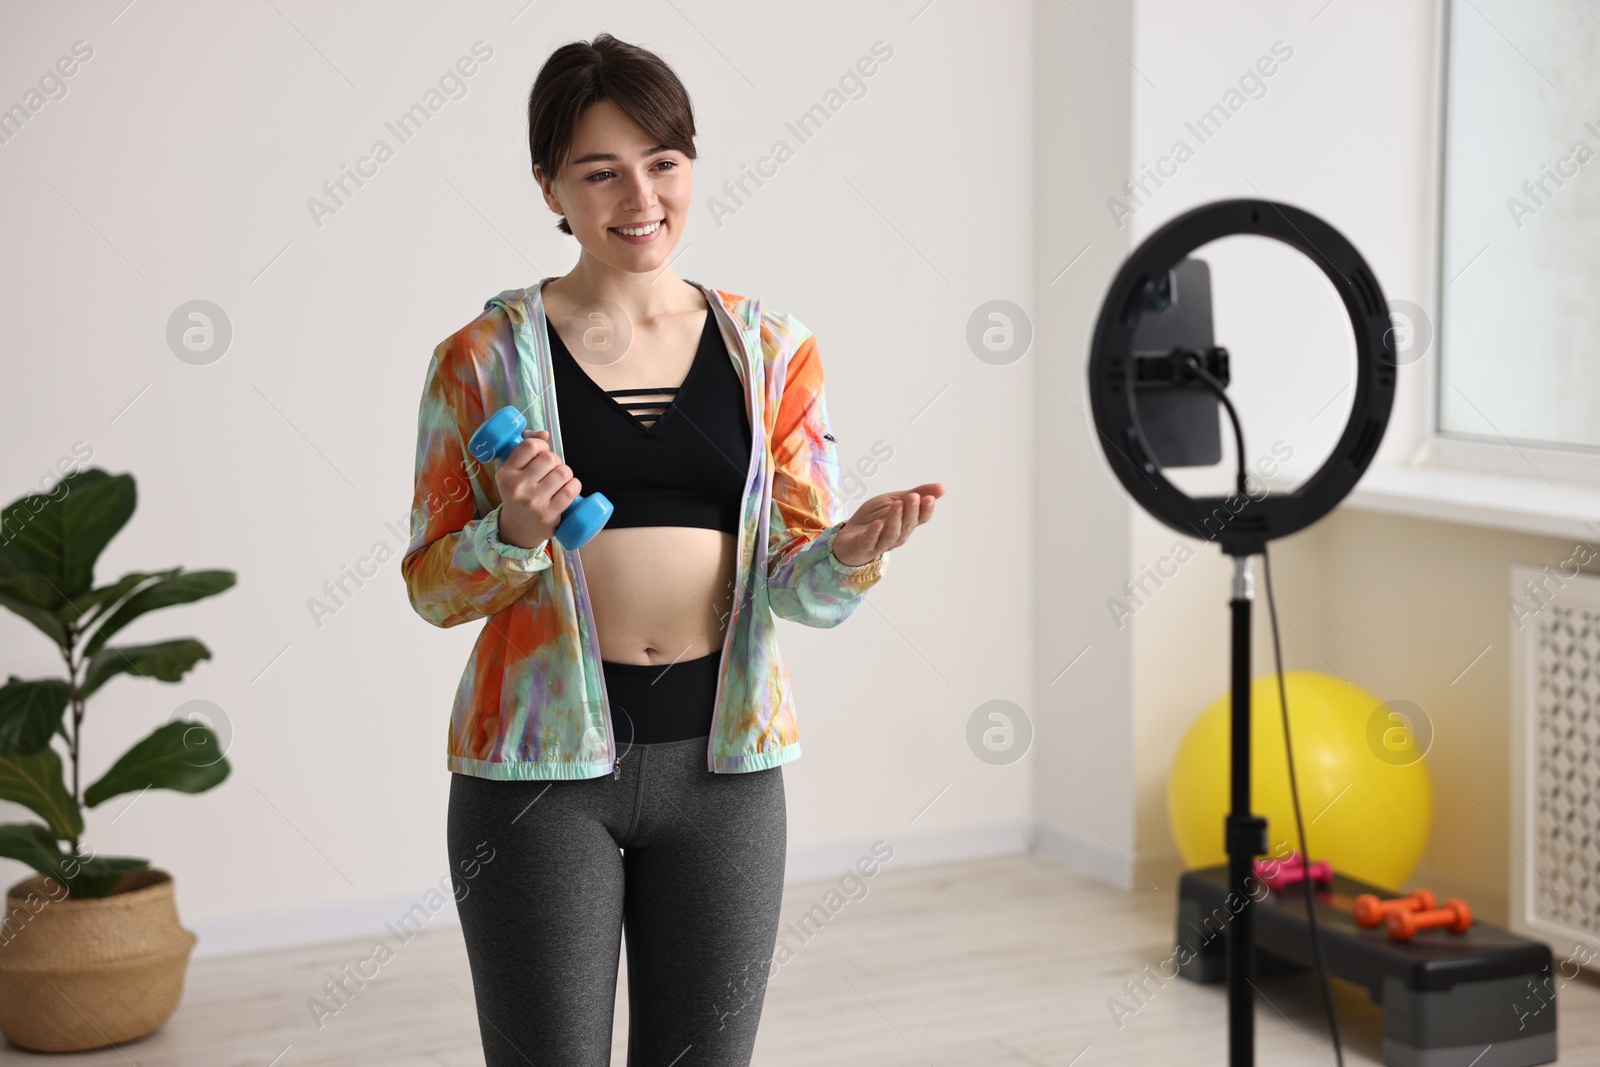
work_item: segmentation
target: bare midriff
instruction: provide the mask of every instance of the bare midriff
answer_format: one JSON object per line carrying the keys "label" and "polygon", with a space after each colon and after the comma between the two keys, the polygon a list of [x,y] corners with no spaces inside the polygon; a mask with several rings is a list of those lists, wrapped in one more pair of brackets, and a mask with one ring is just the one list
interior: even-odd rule
{"label": "bare midriff", "polygon": [[579,550],[595,618],[602,659],[619,663],[660,664],[701,657],[721,650],[733,600],[736,547],[736,535],[708,528],[664,526],[604,529]]}
{"label": "bare midriff", "polygon": [[[635,664],[665,664],[721,652],[733,602],[737,547],[736,534],[709,528],[677,526],[605,527],[579,550],[603,661]],[[587,374],[605,391],[650,388],[683,382],[692,366],[708,310],[699,290],[685,283],[682,309],[649,324],[634,324],[628,352],[621,358],[589,358],[580,344],[584,330],[573,318],[575,310],[558,288],[559,279],[544,286],[547,320]]]}

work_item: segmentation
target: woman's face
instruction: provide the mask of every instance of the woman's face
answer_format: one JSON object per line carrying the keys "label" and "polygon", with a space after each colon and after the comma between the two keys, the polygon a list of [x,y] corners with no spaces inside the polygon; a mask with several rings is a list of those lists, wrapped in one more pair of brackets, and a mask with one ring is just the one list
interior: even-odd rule
{"label": "woman's face", "polygon": [[[663,265],[682,234],[692,196],[691,161],[683,152],[659,146],[612,101],[602,101],[587,107],[576,124],[569,160],[552,183],[540,168],[536,173],[548,207],[564,216],[585,253],[618,270],[639,273],[651,272]],[[641,236],[623,235],[618,229],[651,230]]]}

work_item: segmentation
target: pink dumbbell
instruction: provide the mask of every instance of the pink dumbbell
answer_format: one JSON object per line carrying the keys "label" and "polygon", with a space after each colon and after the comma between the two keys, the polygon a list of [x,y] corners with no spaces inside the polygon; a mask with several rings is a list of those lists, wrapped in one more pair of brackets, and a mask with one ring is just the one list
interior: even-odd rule
{"label": "pink dumbbell", "polygon": [[[1255,860],[1254,865],[1255,876],[1273,891],[1279,891],[1298,884],[1306,879],[1307,871],[1304,860],[1298,853],[1292,852],[1284,860]],[[1315,885],[1326,886],[1332,884],[1333,870],[1329,861],[1319,860],[1310,865],[1310,878]]]}

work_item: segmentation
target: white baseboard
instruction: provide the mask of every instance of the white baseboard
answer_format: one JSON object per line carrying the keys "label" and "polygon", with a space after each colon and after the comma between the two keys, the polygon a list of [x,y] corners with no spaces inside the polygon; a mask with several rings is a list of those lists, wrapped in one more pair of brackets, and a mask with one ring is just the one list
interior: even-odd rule
{"label": "white baseboard", "polygon": [[1127,890],[1137,889],[1135,882],[1144,883],[1130,863],[1107,843],[1101,840],[1086,838],[1052,825],[1035,823],[1034,851],[1058,859],[1079,870],[1115,887]]}
{"label": "white baseboard", "polygon": [[835,878],[849,870],[864,856],[872,858],[871,845],[880,839],[893,848],[893,858],[885,865],[892,869],[1023,853],[1030,851],[1034,825],[1026,819],[980,825],[901,834],[883,834],[868,840],[831,842],[788,851],[785,884]]}
{"label": "white baseboard", "polygon": [[[874,841],[883,840],[893,847],[893,858],[883,866],[892,869],[1039,851],[1120,888],[1134,888],[1135,875],[1117,853],[1102,842],[1084,840],[1024,819],[981,825],[825,843],[791,850],[786,857],[786,884],[840,877],[871,851]],[[278,950],[316,943],[369,938],[394,943],[402,932],[406,938],[418,931],[459,924],[454,898],[436,887],[407,894],[196,921],[184,921],[200,937],[193,954],[196,958]]]}
{"label": "white baseboard", "polygon": [[408,940],[414,933],[460,923],[452,894],[435,887],[411,893],[194,921],[183,919],[183,925],[194,931],[199,939],[193,951],[194,958],[264,952],[319,943],[366,939],[394,944]]}

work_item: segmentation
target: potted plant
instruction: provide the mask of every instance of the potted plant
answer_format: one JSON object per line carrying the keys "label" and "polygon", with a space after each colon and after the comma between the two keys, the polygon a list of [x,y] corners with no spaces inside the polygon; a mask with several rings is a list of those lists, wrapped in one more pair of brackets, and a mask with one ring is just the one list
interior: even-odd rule
{"label": "potted plant", "polygon": [[[44,821],[0,824],[0,854],[33,867],[37,874],[9,887],[0,924],[0,1032],[19,1047],[40,1051],[75,1051],[103,1047],[149,1034],[165,1023],[181,999],[184,975],[196,936],[177,919],[172,876],[140,858],[96,855],[81,849],[85,807],[153,787],[196,793],[214,788],[230,773],[214,732],[203,723],[171,720],[138,742],[87,788],[82,787],[79,761],[85,702],[120,673],[175,683],[211,652],[193,637],[115,646],[108,640],[147,612],[216,595],[236,583],[228,570],[131,572],[106,585],[95,586],[92,573],[99,554],[133,514],[137,498],[133,476],[89,468],[65,476],[49,494],[30,493],[0,511],[0,603],[56,642],[66,666],[66,677],[24,679],[12,674],[0,691],[0,798],[28,807]],[[53,743],[63,741],[67,764]]]}

